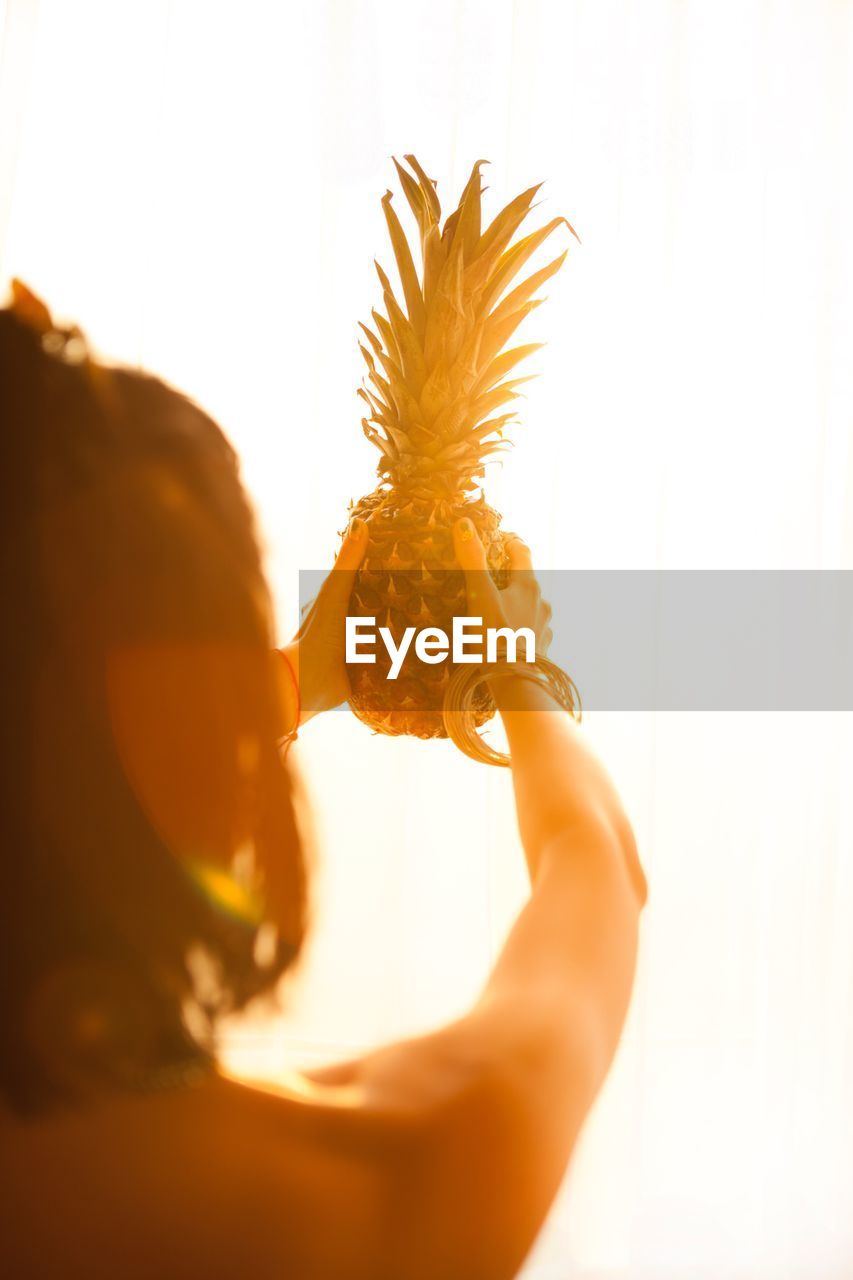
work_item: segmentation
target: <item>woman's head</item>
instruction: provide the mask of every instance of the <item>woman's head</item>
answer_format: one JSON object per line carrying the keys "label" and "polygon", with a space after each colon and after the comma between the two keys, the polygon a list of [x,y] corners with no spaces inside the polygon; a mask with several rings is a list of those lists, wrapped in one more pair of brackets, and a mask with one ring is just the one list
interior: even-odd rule
{"label": "woman's head", "polygon": [[60,334],[19,310],[0,312],[0,467],[4,609],[2,661],[4,695],[0,950],[2,960],[0,1090],[22,1111],[110,1087],[142,1085],[194,1058],[215,1016],[270,988],[300,947],[306,921],[304,872],[288,776],[278,758],[279,717],[269,601],[250,509],[239,481],[235,455],[215,424],[190,402],[153,378],[91,362],[78,335]]}

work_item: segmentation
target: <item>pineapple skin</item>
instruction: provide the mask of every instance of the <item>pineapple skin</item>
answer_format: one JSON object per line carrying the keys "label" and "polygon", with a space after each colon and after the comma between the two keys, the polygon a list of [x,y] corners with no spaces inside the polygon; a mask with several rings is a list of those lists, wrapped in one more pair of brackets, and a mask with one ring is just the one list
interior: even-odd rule
{"label": "pineapple skin", "polygon": [[[500,589],[506,584],[507,572],[506,536],[500,530],[500,515],[481,498],[459,502],[408,497],[382,485],[353,505],[350,515],[366,521],[369,537],[364,561],[356,576],[349,609],[351,616],[376,617],[377,626],[389,626],[397,644],[406,627],[438,627],[450,635],[454,616],[468,614],[464,576],[456,561],[452,533],[453,523],[464,515],[472,521],[484,546],[492,578]],[[456,666],[448,659],[434,666],[420,662],[411,646],[396,680],[386,679],[390,661],[380,645],[375,664],[349,664],[350,705],[356,716],[375,731],[391,736],[408,735],[426,739],[447,737],[442,714],[445,693]],[[493,717],[496,707],[485,688],[478,689],[472,709],[477,728]]]}

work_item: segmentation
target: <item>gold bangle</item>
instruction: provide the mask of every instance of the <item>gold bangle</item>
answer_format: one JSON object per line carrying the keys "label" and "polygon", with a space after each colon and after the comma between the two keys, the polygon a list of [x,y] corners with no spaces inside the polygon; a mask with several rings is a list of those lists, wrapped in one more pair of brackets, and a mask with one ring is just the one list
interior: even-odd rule
{"label": "gold bangle", "polygon": [[582,704],[579,691],[571,677],[555,664],[540,656],[531,664],[510,668],[504,663],[489,663],[459,666],[451,678],[445,696],[443,711],[444,725],[448,735],[462,752],[475,760],[497,766],[508,767],[511,763],[510,757],[486,744],[474,726],[471,708],[477,687],[490,677],[510,674],[543,686],[554,697],[555,701],[579,723],[582,718]]}

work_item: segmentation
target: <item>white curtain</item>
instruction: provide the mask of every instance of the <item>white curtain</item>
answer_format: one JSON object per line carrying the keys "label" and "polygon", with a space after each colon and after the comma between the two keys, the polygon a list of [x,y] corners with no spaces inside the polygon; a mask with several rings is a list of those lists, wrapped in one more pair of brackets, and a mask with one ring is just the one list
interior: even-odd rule
{"label": "white curtain", "polygon": [[[396,180],[389,156],[414,150],[451,203],[476,158],[488,157],[491,207],[544,177],[545,214],[566,213],[582,235],[528,334],[547,339],[511,455],[486,490],[545,568],[853,568],[853,6],[846,0],[329,0],[307,3],[195,0],[6,0],[0,67],[0,275],[20,274],[64,317],[79,320],[102,352],[160,372],[205,404],[236,441],[260,515],[285,638],[295,622],[298,569],[329,565],[349,500],[373,487],[374,457],[359,428],[356,323],[378,299],[371,258],[389,259],[378,197]],[[589,714],[587,729],[625,793],[651,880],[637,989],[620,1053],[526,1273],[529,1280],[847,1277],[853,1272],[853,721],[851,714]],[[314,939],[282,1020],[235,1030],[232,1057],[251,1073],[335,1055],[447,1020],[474,996],[525,888],[507,776],[465,761],[449,744],[379,739],[341,712],[309,726],[296,750],[313,800],[317,853]]]}

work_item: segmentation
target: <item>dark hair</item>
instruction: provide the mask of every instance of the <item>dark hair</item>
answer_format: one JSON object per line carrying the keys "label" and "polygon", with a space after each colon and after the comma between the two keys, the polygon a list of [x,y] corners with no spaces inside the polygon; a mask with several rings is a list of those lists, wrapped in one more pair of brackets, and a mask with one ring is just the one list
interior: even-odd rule
{"label": "dark hair", "polygon": [[0,1091],[13,1108],[26,1113],[114,1088],[151,1088],[207,1064],[216,1017],[271,989],[300,948],[305,928],[305,873],[289,775],[277,755],[278,703],[274,693],[271,610],[251,510],[240,483],[235,454],[214,422],[185,398],[150,376],[94,363],[76,331],[40,333],[10,311],[0,311],[0,519],[2,523],[2,789],[0,799]]}

